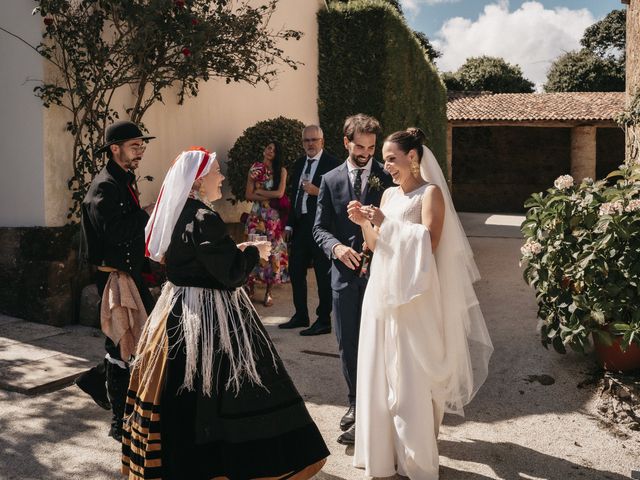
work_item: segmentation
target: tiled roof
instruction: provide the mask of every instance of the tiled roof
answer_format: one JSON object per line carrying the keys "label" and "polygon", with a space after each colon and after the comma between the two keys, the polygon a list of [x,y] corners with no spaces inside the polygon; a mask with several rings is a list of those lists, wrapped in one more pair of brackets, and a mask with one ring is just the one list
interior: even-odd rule
{"label": "tiled roof", "polygon": [[578,120],[579,121],[614,120],[622,111],[625,107],[625,92],[587,92],[494,94],[478,92],[466,95],[453,91],[449,96],[447,107],[447,117],[449,121],[513,121],[517,122]]}

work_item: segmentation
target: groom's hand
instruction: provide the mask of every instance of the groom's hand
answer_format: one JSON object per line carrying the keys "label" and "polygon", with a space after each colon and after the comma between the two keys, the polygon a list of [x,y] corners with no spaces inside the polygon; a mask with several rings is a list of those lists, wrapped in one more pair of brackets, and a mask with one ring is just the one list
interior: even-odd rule
{"label": "groom's hand", "polygon": [[360,263],[361,255],[357,252],[351,248],[345,245],[339,244],[334,247],[334,255],[343,263],[352,270],[356,269]]}

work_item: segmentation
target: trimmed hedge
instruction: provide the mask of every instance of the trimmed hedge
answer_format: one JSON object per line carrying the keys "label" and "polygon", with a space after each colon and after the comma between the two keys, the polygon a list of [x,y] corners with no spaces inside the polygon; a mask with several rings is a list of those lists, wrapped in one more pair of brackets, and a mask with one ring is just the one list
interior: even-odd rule
{"label": "trimmed hedge", "polygon": [[429,62],[422,47],[402,16],[384,0],[360,0],[347,3],[331,3],[328,9],[318,12],[319,32],[319,116],[328,151],[344,152],[342,128],[345,118],[356,113],[371,114],[381,122],[384,134],[379,140],[377,152],[379,157],[382,139],[392,132],[414,126],[422,129],[427,136],[427,143],[436,156],[446,174],[446,89],[433,65]]}
{"label": "trimmed hedge", "polygon": [[263,151],[269,141],[278,141],[282,147],[282,166],[288,170],[288,182],[291,172],[291,167],[296,159],[304,153],[302,146],[302,131],[305,125],[301,121],[280,116],[276,118],[258,122],[254,126],[247,128],[237,140],[229,151],[226,175],[234,198],[227,199],[234,204],[240,201],[245,201],[246,182],[249,169],[254,162],[262,160]]}

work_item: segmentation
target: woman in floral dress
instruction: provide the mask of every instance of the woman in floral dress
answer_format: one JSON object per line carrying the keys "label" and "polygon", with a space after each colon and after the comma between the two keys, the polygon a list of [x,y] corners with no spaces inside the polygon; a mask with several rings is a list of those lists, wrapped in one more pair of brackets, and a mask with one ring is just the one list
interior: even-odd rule
{"label": "woman in floral dress", "polygon": [[250,277],[248,283],[249,295],[253,297],[254,285],[256,280],[266,283],[266,290],[263,304],[270,307],[273,303],[272,294],[272,285],[288,282],[288,257],[287,246],[283,236],[284,227],[286,223],[289,205],[285,192],[287,172],[282,166],[280,145],[274,141],[270,141],[264,149],[262,161],[253,163],[249,171],[245,195],[247,200],[254,201],[246,223],[246,234],[266,235],[272,246],[272,253],[267,262],[262,261],[256,268]]}

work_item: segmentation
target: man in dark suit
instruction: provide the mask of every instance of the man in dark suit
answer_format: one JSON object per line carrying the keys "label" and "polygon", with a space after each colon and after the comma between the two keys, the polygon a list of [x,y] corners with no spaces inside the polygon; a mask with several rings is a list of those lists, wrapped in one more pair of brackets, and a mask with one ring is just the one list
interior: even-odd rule
{"label": "man in dark suit", "polygon": [[307,303],[307,268],[312,260],[318,288],[319,304],[316,310],[317,318],[311,327],[301,331],[300,335],[307,336],[331,333],[331,316],[332,302],[329,272],[331,263],[313,239],[312,230],[316,213],[317,197],[322,176],[339,165],[338,159],[323,150],[324,142],[322,129],[316,125],[309,125],[302,130],[302,141],[305,155],[296,160],[292,171],[291,192],[290,197],[293,201],[293,210],[289,216],[285,234],[287,240],[291,239],[289,259],[289,271],[295,309],[295,313],[289,321],[278,326],[285,329],[309,326],[309,317]]}
{"label": "man in dark suit", "polygon": [[383,191],[392,185],[392,179],[383,169],[382,165],[373,159],[377,136],[381,131],[377,120],[367,115],[358,114],[346,119],[344,126],[344,145],[348,152],[347,161],[324,176],[321,183],[313,235],[315,240],[332,262],[331,271],[331,283],[336,333],[345,377],[348,387],[349,408],[339,424],[344,433],[337,440],[343,444],[353,444],[355,436],[355,411],[357,356],[361,309],[367,278],[358,274],[360,264],[363,239],[360,227],[348,219],[347,206],[351,200],[359,200],[362,204],[379,206]]}

